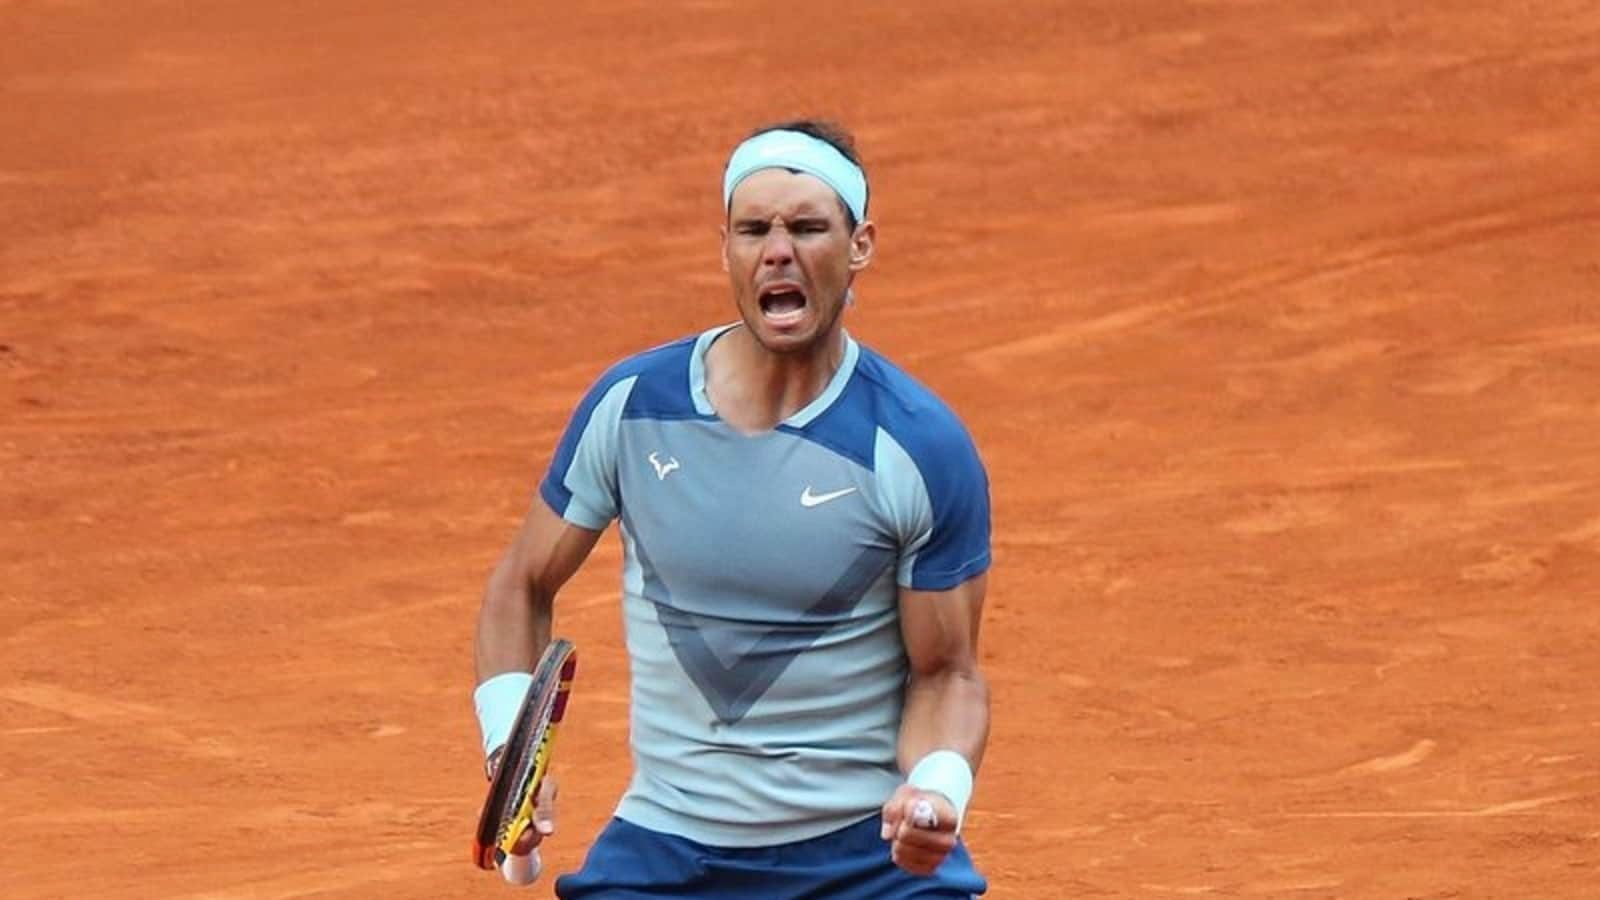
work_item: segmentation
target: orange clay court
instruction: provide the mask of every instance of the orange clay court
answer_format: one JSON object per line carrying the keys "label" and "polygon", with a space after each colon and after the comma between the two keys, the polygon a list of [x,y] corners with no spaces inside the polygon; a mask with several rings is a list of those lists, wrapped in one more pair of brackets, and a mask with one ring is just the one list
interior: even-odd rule
{"label": "orange clay court", "polygon": [[[1600,896],[1600,32],[1593,2],[1008,2],[320,2],[0,0],[0,895],[23,898],[451,898],[520,896],[467,859],[483,787],[471,704],[471,632],[484,577],[527,506],[562,423],[584,387],[616,357],[732,317],[716,247],[723,154],[755,124],[805,113],[835,116],[858,132],[882,237],[850,328],[940,391],[971,425],[994,479],[996,559],[982,645],[996,716],[967,836],[997,898],[1587,899]],[[558,630],[578,643],[584,661],[557,754],[564,803],[550,868],[574,868],[628,776],[615,532],[558,602]]]}

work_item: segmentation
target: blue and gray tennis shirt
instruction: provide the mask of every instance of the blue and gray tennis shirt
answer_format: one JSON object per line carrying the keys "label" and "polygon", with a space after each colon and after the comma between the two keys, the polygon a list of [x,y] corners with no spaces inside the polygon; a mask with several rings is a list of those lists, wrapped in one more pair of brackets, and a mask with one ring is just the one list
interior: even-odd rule
{"label": "blue and gray tennis shirt", "polygon": [[636,770],[616,814],[637,825],[717,846],[764,846],[803,840],[852,824],[877,810],[901,781],[895,755],[907,665],[898,619],[897,585],[919,590],[949,589],[985,571],[991,562],[988,479],[970,436],[952,411],[925,387],[847,335],[843,363],[819,398],[767,433],[743,434],[719,420],[706,397],[704,357],[711,343],[733,326],[723,326],[628,358],[605,373],[579,404],[555,454],[540,495],[567,522],[596,531],[621,518],[625,633],[631,661],[631,745]]}

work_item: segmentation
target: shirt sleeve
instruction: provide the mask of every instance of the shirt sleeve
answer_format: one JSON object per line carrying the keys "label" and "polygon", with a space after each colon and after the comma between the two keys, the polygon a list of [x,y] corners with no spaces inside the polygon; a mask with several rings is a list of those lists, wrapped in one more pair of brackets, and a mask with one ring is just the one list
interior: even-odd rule
{"label": "shirt sleeve", "polygon": [[574,412],[557,447],[548,470],[540,486],[540,496],[563,519],[575,525],[592,530],[602,530],[617,517],[620,506],[617,471],[618,439],[622,413],[638,376],[617,378],[608,373],[589,390]]}
{"label": "shirt sleeve", "polygon": [[875,467],[901,548],[896,583],[914,590],[948,590],[986,571],[991,563],[991,529],[989,487],[986,471],[970,437],[957,423],[951,422],[941,429],[907,433],[900,439],[880,430],[875,451]]}

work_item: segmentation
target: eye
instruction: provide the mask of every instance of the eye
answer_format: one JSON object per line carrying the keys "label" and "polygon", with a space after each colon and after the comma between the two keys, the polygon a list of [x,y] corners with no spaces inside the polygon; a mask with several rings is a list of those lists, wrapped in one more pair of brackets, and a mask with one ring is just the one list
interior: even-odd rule
{"label": "eye", "polygon": [[743,221],[736,224],[734,229],[736,234],[750,236],[761,236],[767,234],[770,229],[770,224],[763,221]]}

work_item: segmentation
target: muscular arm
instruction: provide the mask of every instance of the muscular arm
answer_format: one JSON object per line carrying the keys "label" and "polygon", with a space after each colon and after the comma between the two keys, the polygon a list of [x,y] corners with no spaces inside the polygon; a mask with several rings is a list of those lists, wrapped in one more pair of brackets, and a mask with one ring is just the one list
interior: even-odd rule
{"label": "muscular arm", "polygon": [[554,596],[590,554],[601,533],[568,523],[537,498],[514,540],[490,575],[478,618],[475,645],[476,676],[479,683],[499,673],[530,670],[550,639]]}
{"label": "muscular arm", "polygon": [[[898,765],[908,774],[925,755],[940,750],[958,752],[975,772],[981,761],[989,730],[989,700],[987,684],[978,667],[976,647],[987,576],[979,575],[950,590],[929,592],[902,589],[899,601],[903,640],[911,667],[897,749]],[[944,792],[902,784],[883,806],[882,837],[892,842],[891,856],[900,867],[919,875],[931,875],[956,845],[958,810]],[[926,802],[936,814],[930,825],[912,827],[916,808]]]}
{"label": "muscular arm", "polygon": [[[478,618],[475,642],[476,681],[480,684],[501,673],[530,671],[550,641],[555,594],[585,561],[601,533],[572,525],[561,518],[538,497],[515,538],[490,575]],[[534,827],[524,833],[511,853],[517,866],[503,869],[507,879],[519,884],[529,883],[539,872],[538,858],[530,856],[539,843],[554,830],[554,779],[548,777],[540,792]],[[491,747],[490,768],[498,764],[500,749]]]}
{"label": "muscular arm", "polygon": [[977,641],[988,576],[979,575],[950,590],[931,592],[902,589],[899,603],[902,633],[910,668],[897,754],[902,771],[908,771],[923,755],[938,749],[952,749],[965,756],[975,772],[983,755],[989,728],[989,693],[977,659]]}

